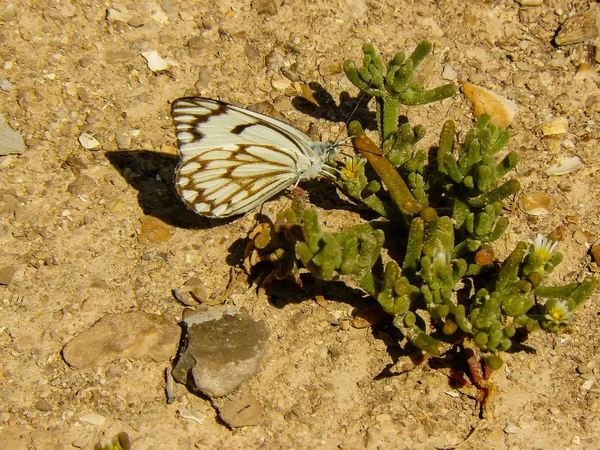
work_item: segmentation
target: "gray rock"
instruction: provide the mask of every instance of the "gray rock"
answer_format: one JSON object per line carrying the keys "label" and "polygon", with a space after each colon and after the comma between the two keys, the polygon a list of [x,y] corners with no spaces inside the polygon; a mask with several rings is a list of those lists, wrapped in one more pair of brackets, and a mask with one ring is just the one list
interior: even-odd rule
{"label": "gray rock", "polygon": [[3,78],[1,79],[0,80],[0,90],[4,91],[5,92],[10,92],[14,90],[14,85],[8,80]]}
{"label": "gray rock", "polygon": [[220,418],[232,428],[248,426],[258,426],[262,417],[262,407],[256,398],[251,394],[247,392],[243,393],[239,392],[223,399],[217,399],[214,403],[218,410]]}
{"label": "gray rock", "polygon": [[173,289],[174,296],[183,304],[187,306],[194,306],[206,302],[209,298],[203,283],[201,279],[193,277],[187,280],[182,287]]}
{"label": "gray rock", "polygon": [[256,374],[266,353],[269,332],[263,321],[255,322],[246,313],[223,307],[217,307],[205,312],[188,316],[183,321],[186,329],[183,343],[172,375],[177,382],[187,384],[191,388],[212,397],[221,397],[231,393]]}
{"label": "gray rock", "polygon": [[34,406],[37,410],[45,412],[52,411],[53,407],[48,401],[44,399],[37,400]]}
{"label": "gray rock", "polygon": [[70,193],[74,195],[88,194],[92,192],[95,188],[95,184],[92,178],[86,175],[81,175],[73,182],[69,184],[67,188]]}
{"label": "gray rock", "polygon": [[118,131],[116,134],[116,141],[118,146],[120,150],[132,148],[131,147],[132,141],[132,137],[130,133],[126,131]]}
{"label": "gray rock", "polygon": [[565,21],[555,38],[555,43],[560,46],[583,42],[597,38],[600,34],[600,9],[596,8],[590,8],[585,13],[574,15]]}
{"label": "gray rock", "polygon": [[0,268],[0,285],[9,285],[11,282],[16,272],[15,268],[11,266],[5,266],[7,267]]}
{"label": "gray rock", "polygon": [[16,131],[6,124],[4,117],[0,114],[0,156],[3,156],[11,154],[22,154],[25,149],[25,144],[22,136]]}
{"label": "gray rock", "polygon": [[197,58],[215,51],[216,47],[213,41],[207,38],[200,36],[196,36],[188,39],[188,47],[191,58]]}
{"label": "gray rock", "polygon": [[77,369],[84,369],[105,364],[121,358],[132,359],[139,359],[148,357],[158,362],[167,360],[176,353],[181,333],[178,325],[160,316],[139,311],[120,314],[107,314],[99,320],[87,330],[78,335],[65,345],[62,352],[63,357],[70,366]]}
{"label": "gray rock", "polygon": [[179,4],[177,0],[161,0],[160,4],[162,8],[166,13],[171,14],[177,14],[179,11]]}

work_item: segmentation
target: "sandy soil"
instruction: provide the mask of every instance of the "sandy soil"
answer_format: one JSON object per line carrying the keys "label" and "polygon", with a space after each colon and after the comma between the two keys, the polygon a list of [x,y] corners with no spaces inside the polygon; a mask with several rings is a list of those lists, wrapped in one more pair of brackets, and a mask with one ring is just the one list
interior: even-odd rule
{"label": "sandy soil", "polygon": [[[300,85],[316,82],[336,100],[358,93],[338,70],[344,59],[361,60],[361,44],[370,39],[382,55],[413,48],[422,38],[432,41],[435,49],[420,71],[421,82],[430,88],[447,82],[441,75],[445,65],[457,71],[457,84],[470,81],[513,99],[520,107],[509,146],[523,157],[516,175],[526,192],[543,191],[552,198],[552,212],[542,217],[527,216],[515,205],[506,242],[497,246],[502,256],[519,241],[565,226],[561,247],[566,259],[551,278],[553,283],[566,283],[585,275],[590,268],[589,244],[599,237],[600,190],[598,148],[598,70],[585,43],[556,48],[551,41],[568,14],[588,9],[585,1],[548,0],[540,7],[524,7],[512,1],[467,2],[446,0],[436,2],[356,0],[298,2],[277,0],[204,2],[183,1],[102,3],[65,1],[5,2],[0,5],[0,78],[10,81],[0,93],[0,112],[28,145],[23,154],[0,157],[0,266],[17,269],[10,284],[0,288],[0,448],[18,449],[89,449],[100,440],[126,430],[135,449],[218,449],[257,448],[364,449],[440,448],[457,444],[479,428],[461,448],[599,448],[600,398],[598,384],[600,309],[595,294],[576,315],[571,334],[534,336],[526,343],[530,351],[507,354],[505,367],[495,377],[498,389],[489,418],[481,423],[474,398],[453,388],[445,374],[427,365],[397,377],[376,377],[392,362],[385,330],[342,327],[337,319],[349,315],[357,299],[341,297],[336,289],[324,289],[325,302],[316,302],[310,287],[294,293],[294,298],[270,299],[249,291],[243,275],[234,286],[230,301],[268,324],[272,334],[269,351],[261,373],[246,386],[263,405],[262,425],[231,430],[219,422],[210,403],[179,386],[177,402],[167,406],[164,394],[164,363],[122,360],[91,370],[72,370],[59,354],[64,344],[107,313],[140,310],[180,320],[183,308],[170,293],[192,276],[202,279],[209,294],[219,295],[226,287],[231,265],[239,260],[243,239],[256,223],[252,214],[227,222],[208,221],[188,213],[175,197],[172,180],[177,150],[168,105],[182,95],[204,95],[246,106],[268,103],[294,125],[324,139],[336,139],[348,118],[346,109],[311,118],[291,105]],[[472,109],[462,94],[441,103],[407,110],[410,121],[427,127],[424,147],[435,143],[443,121],[451,117],[463,132],[473,124]],[[335,228],[362,219],[325,187],[326,198],[315,200],[328,227]],[[545,174],[546,167],[576,154],[585,165],[575,173],[551,178]],[[569,133],[544,139],[538,126],[553,115],[569,118]],[[171,66],[166,73],[153,73],[140,53],[154,50]],[[180,407],[195,409],[207,417],[202,425],[176,416]],[[77,139],[85,131],[100,142],[98,149],[86,150]],[[290,201],[283,196],[265,206],[271,217]],[[92,411],[106,418],[100,427],[79,419]],[[588,77],[576,76],[581,63],[592,64]],[[284,67],[295,84],[284,77],[278,67]]]}

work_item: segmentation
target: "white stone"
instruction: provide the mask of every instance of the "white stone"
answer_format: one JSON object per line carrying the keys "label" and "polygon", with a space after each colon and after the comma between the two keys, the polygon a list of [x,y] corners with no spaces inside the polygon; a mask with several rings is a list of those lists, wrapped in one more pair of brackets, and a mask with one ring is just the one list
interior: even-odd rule
{"label": "white stone", "polygon": [[562,134],[566,133],[568,130],[568,125],[569,123],[567,118],[563,117],[557,117],[550,119],[541,124],[541,130],[544,136]]}
{"label": "white stone", "polygon": [[81,145],[86,149],[92,149],[100,147],[100,144],[91,134],[84,132],[82,133],[81,133],[78,139]]}
{"label": "white stone", "polygon": [[153,50],[148,52],[141,52],[141,54],[147,61],[148,68],[152,71],[155,72],[163,71],[169,68],[169,64],[166,59],[161,57],[156,50]]}
{"label": "white stone", "polygon": [[448,80],[456,80],[457,78],[457,73],[455,69],[449,64],[446,64],[443,69],[442,76],[443,79]]}
{"label": "white stone", "polygon": [[563,175],[574,171],[578,169],[583,166],[583,163],[579,157],[575,156],[562,159],[561,164],[551,166],[550,168],[546,170],[546,175]]}
{"label": "white stone", "polygon": [[198,424],[202,424],[205,418],[205,416],[197,411],[185,408],[179,408],[177,411],[180,417],[184,419],[187,419],[192,420],[198,423]]}
{"label": "white stone", "polygon": [[99,414],[94,412],[90,412],[79,417],[79,421],[83,422],[98,426],[102,426],[106,420],[107,419],[103,416]]}

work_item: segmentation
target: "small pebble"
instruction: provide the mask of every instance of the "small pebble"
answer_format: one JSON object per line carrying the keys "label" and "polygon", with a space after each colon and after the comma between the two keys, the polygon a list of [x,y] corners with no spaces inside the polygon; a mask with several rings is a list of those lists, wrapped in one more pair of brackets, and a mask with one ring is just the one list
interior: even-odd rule
{"label": "small pebble", "polygon": [[125,203],[120,199],[114,199],[107,201],[104,206],[106,210],[110,213],[114,213],[123,210],[125,207]]}
{"label": "small pebble", "polygon": [[259,425],[262,414],[262,408],[259,402],[252,394],[240,392],[223,399],[217,399],[213,400],[217,407],[219,412],[219,417],[228,425],[233,428]]}
{"label": "small pebble", "polygon": [[596,380],[595,378],[591,378],[586,380],[585,380],[583,384],[581,385],[581,389],[588,391],[592,389],[592,388],[596,382]]}
{"label": "small pebble", "polygon": [[[88,68],[92,63],[92,58],[88,56],[83,56],[79,61],[79,65],[84,68]],[[105,57],[106,59],[106,55],[105,53]]]}
{"label": "small pebble", "polygon": [[139,28],[143,26],[144,26],[144,21],[142,17],[140,16],[134,16],[128,20],[127,23],[130,26],[134,28]]}
{"label": "small pebble", "polygon": [[298,82],[302,79],[301,78],[299,73],[292,69],[285,68],[281,68],[281,73],[288,79],[293,82]]}
{"label": "small pebble", "polygon": [[[554,229],[551,234],[559,241],[563,240],[565,235],[568,230],[565,226],[561,224]],[[571,223],[577,223],[577,220],[571,216],[567,216],[567,220]]]}
{"label": "small pebble", "polygon": [[494,259],[494,252],[492,248],[488,246],[483,246],[475,255],[475,261],[478,265],[483,266],[487,265],[492,263]]}
{"label": "small pebble", "polygon": [[193,58],[198,58],[204,55],[214,52],[216,49],[215,43],[211,40],[207,38],[200,36],[196,36],[189,39],[187,43],[190,55]]}
{"label": "small pebble", "polygon": [[563,175],[574,171],[582,167],[583,163],[579,157],[576,156],[562,159],[561,164],[551,166],[550,168],[546,170],[546,175]]}
{"label": "small pebble", "polygon": [[538,192],[530,192],[523,194],[519,200],[519,205],[524,213],[533,216],[542,216],[547,214],[550,212],[550,208],[552,204],[552,200],[549,195],[544,192],[536,191]]}
{"label": "small pebble", "polygon": [[11,266],[7,266],[0,268],[0,285],[9,285],[11,282],[16,272],[15,268]]}
{"label": "small pebble", "polygon": [[125,150],[131,148],[132,141],[132,137],[130,133],[125,131],[118,131],[116,134],[115,138],[117,145],[121,150]]}
{"label": "small pebble", "polygon": [[11,154],[22,154],[25,149],[25,143],[20,133],[12,129],[6,122],[4,116],[0,115],[0,156],[5,156]]}
{"label": "small pebble", "polygon": [[171,367],[167,367],[165,370],[165,392],[166,396],[167,404],[172,404],[176,399],[176,389],[174,380],[171,373]]}
{"label": "small pebble", "polygon": [[587,243],[588,241],[588,237],[585,232],[579,229],[578,229],[574,232],[573,237],[578,244],[583,245]]}
{"label": "small pebble", "polygon": [[278,95],[273,101],[273,105],[277,111],[283,112],[291,110],[294,108],[292,103],[289,98],[283,95]]}
{"label": "small pebble", "polygon": [[245,56],[250,60],[254,60],[259,61],[261,56],[260,50],[255,46],[254,45],[246,44],[244,51]]}
{"label": "small pebble", "polygon": [[142,229],[138,239],[141,244],[145,244],[160,243],[168,241],[174,233],[174,228],[154,216],[144,216],[141,220]]}
{"label": "small pebble", "polygon": [[205,420],[205,416],[197,411],[191,409],[185,408],[178,408],[177,412],[180,418],[192,420],[198,423],[198,424],[202,424]]}
{"label": "small pebble", "polygon": [[552,202],[550,197],[545,192],[538,191],[534,192],[526,193],[520,197],[519,204],[522,211],[529,215],[535,216],[539,216],[549,214]]}
{"label": "small pebble", "polygon": [[87,448],[87,442],[85,439],[81,438],[75,438],[72,442],[71,440],[71,444],[73,447],[82,449]]}
{"label": "small pebble", "polygon": [[443,67],[442,76],[443,79],[452,81],[457,79],[457,72],[451,65],[447,64]]}
{"label": "small pebble", "polygon": [[492,118],[492,123],[497,126],[502,127],[508,127],[512,122],[518,111],[518,107],[516,103],[489,90],[480,87],[470,83],[465,83],[462,87],[465,96],[472,102],[475,116],[478,117],[485,113],[489,114]]}
{"label": "small pebble", "polygon": [[585,374],[590,373],[595,366],[595,365],[594,361],[588,361],[590,362],[580,364],[576,367],[576,371],[580,374]]}
{"label": "small pebble", "polygon": [[151,50],[153,51],[141,52],[141,54],[147,61],[148,68],[153,72],[158,72],[166,70],[170,67],[168,63],[165,59],[160,56],[156,50]]}
{"label": "small pebble", "polygon": [[73,182],[69,184],[67,188],[70,193],[74,195],[89,194],[94,190],[96,186],[92,178],[86,175],[81,175]]}
{"label": "small pebble", "polygon": [[600,11],[596,8],[590,8],[583,14],[579,14],[571,17],[564,22],[555,38],[555,43],[559,46],[584,42],[595,38],[600,35]]}
{"label": "small pebble", "polygon": [[265,56],[265,66],[271,70],[276,71],[283,65],[284,57],[279,53],[275,50],[273,50]]}
{"label": "small pebble", "polygon": [[577,71],[573,78],[576,81],[596,80],[598,78],[598,74],[594,68],[590,64],[586,63],[583,63],[578,66]]}
{"label": "small pebble", "polygon": [[600,266],[600,244],[594,244],[591,249],[591,253],[594,259],[595,263],[599,266]]}
{"label": "small pebble", "polygon": [[514,424],[509,422],[504,429],[504,432],[508,434],[516,434],[519,430],[519,428]]}
{"label": "small pebble", "polygon": [[106,20],[109,22],[119,21],[123,22],[127,21],[128,17],[129,16],[125,13],[120,11],[120,10],[113,8],[108,8],[106,11]]}
{"label": "small pebble", "polygon": [[291,87],[292,82],[288,79],[284,77],[276,77],[278,78],[273,78],[271,81],[271,86],[276,89],[280,91],[283,91]]}
{"label": "small pebble", "polygon": [[103,416],[99,414],[94,412],[90,412],[79,417],[79,421],[83,422],[98,426],[102,426],[106,420],[107,419]]}
{"label": "small pebble", "polygon": [[562,411],[557,407],[551,407],[550,406],[549,411],[552,415],[557,416],[562,415]]}
{"label": "small pebble", "polygon": [[255,7],[258,14],[269,15],[274,15],[278,13],[277,3],[273,0],[258,0],[252,3]]}
{"label": "small pebble", "polygon": [[540,128],[544,136],[563,134],[568,131],[568,119],[564,117],[556,117],[551,119],[550,119],[541,124]]}
{"label": "small pebble", "polygon": [[198,278],[190,278],[185,282],[181,288],[173,289],[173,292],[176,298],[183,304],[187,306],[195,306],[200,303],[204,302],[208,299],[208,295],[204,286],[204,283]]}
{"label": "small pebble", "polygon": [[53,409],[52,405],[44,399],[43,399],[36,401],[35,406],[36,409],[40,411],[52,411]]}
{"label": "small pebble", "polygon": [[12,92],[10,91],[14,90],[14,86],[9,80],[2,78],[4,79],[0,79],[0,90],[4,91],[5,92]]}
{"label": "small pebble", "polygon": [[319,73],[323,76],[333,75],[338,74],[342,72],[342,66],[338,63],[322,63],[319,67]]}
{"label": "small pebble", "polygon": [[161,6],[164,11],[169,14],[177,14],[179,11],[179,4],[177,0],[161,0],[160,3]]}
{"label": "small pebble", "polygon": [[100,147],[100,143],[90,134],[86,132],[82,132],[84,133],[81,133],[78,139],[80,144],[86,149],[90,150],[99,148]]}

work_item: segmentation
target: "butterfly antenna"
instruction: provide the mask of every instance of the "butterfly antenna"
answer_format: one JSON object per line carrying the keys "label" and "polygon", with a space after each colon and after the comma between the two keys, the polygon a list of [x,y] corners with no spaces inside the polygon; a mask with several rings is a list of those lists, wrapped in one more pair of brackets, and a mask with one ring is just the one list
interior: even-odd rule
{"label": "butterfly antenna", "polygon": [[[350,122],[352,120],[360,106],[362,101],[366,96],[366,95],[362,90],[357,98],[357,102],[348,118],[345,123],[346,129],[347,129]],[[351,138],[350,136],[342,141],[337,145],[341,145],[346,142],[352,139]],[[343,128],[339,133],[334,142],[335,143],[337,144],[338,140],[341,135],[343,131]],[[372,82],[373,81],[369,82],[369,87]]]}
{"label": "butterfly antenna", "polygon": [[339,152],[339,154],[348,158],[352,158],[354,155],[344,152]]}

